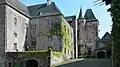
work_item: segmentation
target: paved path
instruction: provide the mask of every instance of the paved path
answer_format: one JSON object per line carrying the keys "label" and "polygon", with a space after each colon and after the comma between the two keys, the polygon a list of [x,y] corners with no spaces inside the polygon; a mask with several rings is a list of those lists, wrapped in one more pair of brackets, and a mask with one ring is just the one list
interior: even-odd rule
{"label": "paved path", "polygon": [[54,67],[111,67],[111,61],[108,59],[85,59],[83,60],[75,60],[77,61],[70,62],[56,66]]}

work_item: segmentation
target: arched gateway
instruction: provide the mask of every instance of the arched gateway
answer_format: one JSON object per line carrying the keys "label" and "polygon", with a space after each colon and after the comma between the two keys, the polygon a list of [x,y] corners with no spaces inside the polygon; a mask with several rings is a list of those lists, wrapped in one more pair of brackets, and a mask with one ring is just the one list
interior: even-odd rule
{"label": "arched gateway", "polygon": [[36,60],[32,59],[28,60],[27,60],[25,64],[26,64],[26,67],[38,67],[38,62]]}
{"label": "arched gateway", "polygon": [[97,58],[105,58],[105,52],[103,51],[98,51],[97,54]]}

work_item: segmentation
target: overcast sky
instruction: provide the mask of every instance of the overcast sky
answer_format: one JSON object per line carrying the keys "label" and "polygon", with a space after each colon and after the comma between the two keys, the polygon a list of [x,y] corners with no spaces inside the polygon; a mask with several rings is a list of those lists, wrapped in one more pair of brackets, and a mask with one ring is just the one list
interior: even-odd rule
{"label": "overcast sky", "polygon": [[[110,15],[109,11],[108,13],[107,10],[109,7],[109,6],[106,7],[105,5],[99,6],[98,5],[96,6],[95,7],[93,1],[96,1],[94,0],[51,0],[55,2],[57,6],[64,15],[65,16],[77,15],[78,16],[81,5],[83,9],[83,17],[86,10],[87,9],[92,9],[94,14],[99,21],[99,25],[100,23],[99,28],[100,31],[99,34],[100,39],[106,32],[110,32],[111,31],[111,27],[110,27],[112,24],[111,18]],[[28,6],[29,5],[33,5],[37,4],[46,3],[47,0],[21,0],[21,2]]]}

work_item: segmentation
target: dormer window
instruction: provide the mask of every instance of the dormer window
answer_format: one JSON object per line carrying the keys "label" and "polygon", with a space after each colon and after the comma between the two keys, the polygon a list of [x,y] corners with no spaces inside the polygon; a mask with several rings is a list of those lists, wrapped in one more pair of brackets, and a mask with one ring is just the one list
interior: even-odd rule
{"label": "dormer window", "polygon": [[42,13],[40,12],[38,12],[38,15],[42,15]]}

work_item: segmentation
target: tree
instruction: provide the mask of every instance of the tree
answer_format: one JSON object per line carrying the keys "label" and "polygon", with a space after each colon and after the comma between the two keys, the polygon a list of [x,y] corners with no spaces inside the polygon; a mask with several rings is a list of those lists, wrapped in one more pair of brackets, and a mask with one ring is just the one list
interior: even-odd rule
{"label": "tree", "polygon": [[111,31],[113,43],[114,59],[115,57],[114,61],[115,59],[115,65],[116,67],[120,67],[120,0],[113,0],[111,4],[111,10],[110,10],[112,18],[113,24],[112,31]]}
{"label": "tree", "polygon": [[59,21],[57,22],[50,22],[50,29],[45,33],[46,37],[47,35],[49,39],[50,37],[51,44],[50,42],[51,46],[48,48],[52,48],[53,44],[52,42],[52,38],[53,36],[57,36],[61,38],[62,38],[63,35],[61,31],[61,25]]}

